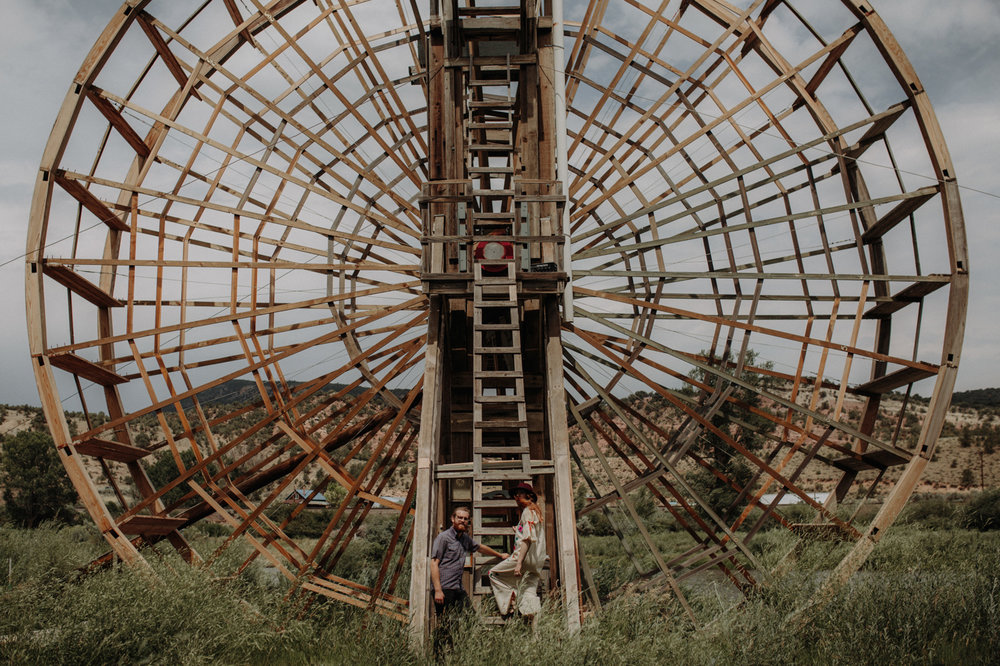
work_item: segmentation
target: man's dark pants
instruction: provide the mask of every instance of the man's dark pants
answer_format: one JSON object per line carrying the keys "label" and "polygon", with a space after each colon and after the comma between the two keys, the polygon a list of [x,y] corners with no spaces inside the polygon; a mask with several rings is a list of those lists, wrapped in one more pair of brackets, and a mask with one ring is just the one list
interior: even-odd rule
{"label": "man's dark pants", "polygon": [[461,611],[471,607],[471,602],[468,595],[464,589],[443,589],[444,597],[444,603],[438,604],[435,600],[435,605],[436,615],[440,618],[445,612]]}
{"label": "man's dark pants", "polygon": [[471,607],[471,600],[464,589],[444,589],[444,602],[440,604],[435,601],[435,609],[438,620],[438,627],[435,633],[434,648],[435,654],[441,654],[443,650],[451,647],[451,625],[458,616]]}

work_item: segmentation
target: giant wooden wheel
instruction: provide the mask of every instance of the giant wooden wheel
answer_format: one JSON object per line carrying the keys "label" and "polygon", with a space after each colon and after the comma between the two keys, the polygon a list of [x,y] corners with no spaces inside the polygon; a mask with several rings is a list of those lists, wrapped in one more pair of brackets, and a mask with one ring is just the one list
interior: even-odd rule
{"label": "giant wooden wheel", "polygon": [[[408,595],[397,590],[411,542],[427,547],[406,520],[419,503],[417,445],[424,400],[429,313],[425,248],[437,233],[421,208],[462,192],[430,188],[428,127],[442,118],[426,53],[441,14],[458,16],[467,48],[481,55],[519,6],[431,6],[382,0],[128,1],[113,18],[74,78],[41,162],[31,214],[26,275],[29,330],[39,392],[60,453],[84,504],[120,559],[143,562],[141,547],[166,539],[189,559],[212,559],[243,542],[242,564],[263,556],[291,585],[404,618]],[[889,30],[866,2],[591,1],[537,8],[539,30],[557,31],[564,10],[565,100],[567,218],[544,238],[559,239],[562,369],[576,478],[591,494],[580,515],[607,510],[622,536],[639,576],[667,584],[684,600],[687,581],[711,569],[743,588],[768,576],[749,544],[765,527],[788,527],[805,542],[822,535],[851,543],[831,583],[852,574],[897,514],[934,450],[959,362],[967,294],[966,244],[955,176],[928,98]],[[374,510],[394,517],[381,568],[353,581],[339,574],[338,559]],[[681,552],[663,552],[649,536],[633,500],[644,487],[691,539]],[[338,497],[332,521],[319,539],[295,539],[284,528],[320,494]],[[184,529],[213,516],[234,530],[215,553],[194,553]],[[175,480],[158,487],[146,475],[151,460],[173,460]],[[508,60],[506,86],[524,96],[524,62]],[[785,497],[807,506],[812,517],[786,517]],[[465,83],[503,67],[470,63]],[[237,399],[223,394],[234,378],[253,382]],[[292,496],[294,513],[275,518],[274,508]],[[538,65],[543,90],[559,72]],[[73,412],[107,414],[81,424]]]}

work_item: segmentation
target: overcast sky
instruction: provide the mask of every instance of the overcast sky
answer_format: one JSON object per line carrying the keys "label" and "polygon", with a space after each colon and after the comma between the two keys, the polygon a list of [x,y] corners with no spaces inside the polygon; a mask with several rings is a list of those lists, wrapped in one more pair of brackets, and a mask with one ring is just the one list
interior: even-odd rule
{"label": "overcast sky", "polygon": [[[1000,345],[994,342],[996,322],[1000,321],[1000,217],[1000,178],[997,174],[1000,151],[1000,6],[999,0],[872,0],[875,7],[895,33],[929,93],[950,148],[960,185],[971,251],[972,289],[964,351],[958,378],[958,390],[1000,386]],[[33,182],[53,120],[77,68],[113,12],[122,5],[120,0],[0,0],[3,11],[0,27],[0,88],[5,92],[0,121],[0,295],[0,404],[39,404],[28,356],[23,299],[24,243]]]}

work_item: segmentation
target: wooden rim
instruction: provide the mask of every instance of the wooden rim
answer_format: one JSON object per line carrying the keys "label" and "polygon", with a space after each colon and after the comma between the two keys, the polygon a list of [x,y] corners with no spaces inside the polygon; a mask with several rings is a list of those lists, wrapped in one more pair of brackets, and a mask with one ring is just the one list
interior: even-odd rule
{"label": "wooden rim", "polygon": [[[428,12],[410,3],[273,0],[250,13],[242,4],[221,0],[200,4],[183,18],[176,3],[126,2],[105,29],[73,81],[43,155],[31,210],[25,275],[29,336],[40,397],[64,463],[85,505],[119,558],[143,561],[135,546],[165,538],[190,559],[199,559],[180,530],[210,514],[224,515],[239,536],[297,586],[402,618],[406,607],[394,590],[410,541],[404,527],[415,493],[388,501],[380,490],[412,464],[429,308],[419,285],[422,230],[418,199],[426,176],[427,99],[420,56]],[[595,0],[568,17],[566,54],[573,321],[564,323],[565,379],[582,471],[596,498],[581,515],[629,502],[628,492],[646,486],[694,539],[691,552],[655,557],[654,572],[678,581],[714,566],[741,585],[752,581],[757,566],[748,541],[772,522],[805,533],[825,529],[855,544],[830,581],[852,574],[902,508],[935,449],[960,361],[968,288],[967,245],[953,166],[926,93],[889,30],[871,8],[848,1],[837,7],[767,0],[733,6],[708,0],[647,4]],[[309,553],[264,512],[308,475],[314,492],[340,485],[349,494],[334,519],[343,523]],[[398,516],[378,581],[361,587],[331,574],[345,544],[377,505]],[[141,461],[170,450],[188,484],[187,499],[163,506],[173,484],[155,489]],[[204,396],[235,377],[253,380],[253,406],[222,409]],[[734,487],[738,499],[720,515],[692,483],[699,469]],[[746,489],[704,454],[703,443],[712,437],[747,466],[753,483]],[[815,511],[812,529],[786,518],[766,494],[796,496]],[[622,397],[640,390],[662,407],[674,429],[664,429]],[[247,432],[234,436],[222,432],[254,408],[262,413]],[[76,412],[108,414],[73,433]],[[805,478],[835,490],[823,500],[812,496]],[[915,392],[931,393],[926,406],[914,404]],[[369,459],[350,473],[363,448]],[[854,507],[879,506],[874,517]],[[128,508],[113,516],[111,501]]]}

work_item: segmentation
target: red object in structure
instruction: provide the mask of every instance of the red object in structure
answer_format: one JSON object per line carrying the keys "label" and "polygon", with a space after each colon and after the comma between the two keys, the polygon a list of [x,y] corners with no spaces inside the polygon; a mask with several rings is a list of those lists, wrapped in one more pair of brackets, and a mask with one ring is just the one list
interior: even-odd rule
{"label": "red object in structure", "polygon": [[475,262],[483,264],[483,271],[495,273],[503,272],[507,269],[504,264],[493,264],[485,263],[492,260],[497,261],[507,261],[513,259],[513,243],[506,241],[482,241],[476,244],[474,251]]}

